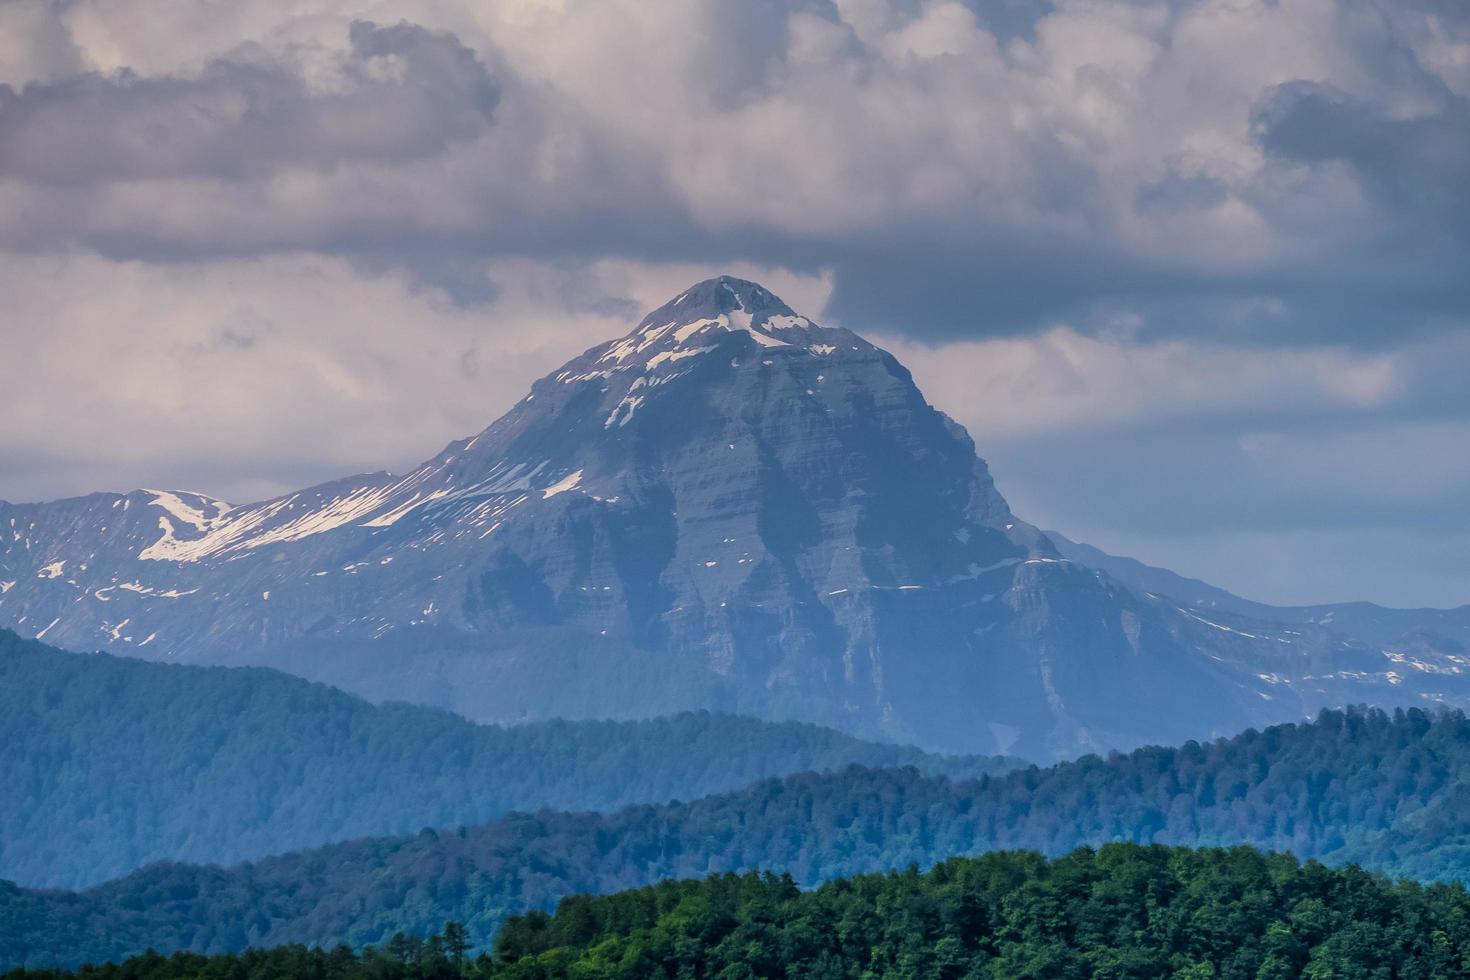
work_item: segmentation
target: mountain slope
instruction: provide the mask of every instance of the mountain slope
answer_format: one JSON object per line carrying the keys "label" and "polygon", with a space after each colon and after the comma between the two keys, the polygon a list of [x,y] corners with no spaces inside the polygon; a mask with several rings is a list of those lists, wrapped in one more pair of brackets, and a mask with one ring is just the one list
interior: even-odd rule
{"label": "mountain slope", "polygon": [[454,443],[410,474],[359,476],[242,508],[183,493],[151,491],[0,508],[0,623],[64,645],[199,662],[272,665],[376,698],[421,700],[489,721],[650,716],[694,708],[811,722],[942,751],[999,752],[1037,758],[1218,735],[1344,703],[1470,702],[1460,667],[1433,655],[1415,672],[1321,627],[1228,621],[1142,594],[1062,558],[1042,533],[1012,514],[964,430],[928,403],[894,357],[845,330],[814,325],[757,284],[724,277],[701,283],[649,315],[629,335],[595,347],[537,383],[518,405],[478,436]]}
{"label": "mountain slope", "polygon": [[1210,744],[1141,751],[959,783],[922,776],[912,769],[795,776],[692,802],[598,814],[523,814],[459,831],[344,843],[229,869],[163,863],[84,892],[45,892],[0,885],[0,964],[75,962],[117,957],[146,948],[212,951],[292,942],[378,944],[401,930],[427,934],[449,920],[465,922],[475,943],[485,943],[509,913],[550,906],[569,893],[613,891],[669,878],[755,868],[786,869],[802,884],[993,849],[1027,848],[1054,854],[1113,840],[1214,845],[1246,843],[1339,862],[1349,861],[1425,879],[1470,879],[1470,721],[1458,713],[1436,718],[1414,711],[1391,716],[1375,712],[1326,713],[1314,724],[1283,726]]}
{"label": "mountain slope", "polygon": [[538,723],[509,729],[479,726],[438,710],[395,704],[375,707],[350,695],[268,670],[182,667],[108,656],[64,653],[0,630],[0,776],[12,805],[0,808],[0,877],[38,885],[78,886],[106,880],[161,858],[228,863],[344,839],[482,822],[514,809],[605,809],[732,790],[769,776],[845,767],[913,765],[928,773],[971,777],[1012,767],[1004,759],[937,757],[906,747],[868,743],[815,726],[689,713],[645,722]]}
{"label": "mountain slope", "polygon": [[[1052,530],[1045,533],[1064,557],[1086,567],[1100,570],[1135,590],[1163,594],[1200,609],[1219,610],[1259,620],[1300,625],[1327,626],[1338,632],[1380,646],[1399,648],[1424,643],[1446,653],[1463,655],[1470,644],[1470,604],[1450,609],[1397,609],[1366,602],[1333,603],[1304,606],[1275,606],[1242,598],[1215,586],[1127,557],[1112,555],[1087,544],[1075,542]],[[1470,661],[1450,661],[1469,666]]]}

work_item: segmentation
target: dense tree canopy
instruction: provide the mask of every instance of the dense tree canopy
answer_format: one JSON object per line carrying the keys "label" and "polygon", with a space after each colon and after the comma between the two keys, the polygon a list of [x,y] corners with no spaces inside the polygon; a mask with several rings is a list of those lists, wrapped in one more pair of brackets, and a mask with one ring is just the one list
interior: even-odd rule
{"label": "dense tree canopy", "polygon": [[[534,913],[509,919],[489,950],[470,951],[464,929],[454,922],[425,942],[400,934],[378,949],[286,947],[206,958],[196,954],[146,955],[81,974],[96,980],[272,980],[283,977],[329,980],[560,980],[564,978],[631,980],[914,978],[1157,978],[1253,980],[1390,977],[1411,980],[1463,976],[1470,967],[1470,898],[1461,886],[1396,883],[1353,867],[1337,869],[1247,847],[1202,850],[1112,843],[1049,861],[1032,852],[994,852],[981,857],[949,859],[923,874],[913,870],[840,879],[803,893],[789,875],[755,873],[676,881],[602,897],[576,896],[562,900],[554,915]],[[4,980],[67,980],[78,975],[18,970]]]}
{"label": "dense tree canopy", "polygon": [[610,814],[522,813],[473,828],[346,843],[229,868],[163,863],[79,894],[0,887],[0,964],[43,965],[115,958],[147,949],[211,952],[290,943],[380,945],[398,931],[427,934],[449,919],[463,922],[473,942],[484,944],[508,915],[543,908],[577,892],[607,893],[671,878],[756,869],[786,870],[799,885],[999,849],[1030,849],[1053,855],[1114,840],[1212,845],[1241,842],[1428,879],[1470,879],[1470,724],[1461,714],[1326,712],[1315,723],[1283,726],[1203,745],[1152,749],[958,783],[905,770],[851,769],[762,781],[744,790],[685,803],[633,807]]}
{"label": "dense tree canopy", "polygon": [[0,808],[0,877],[33,885],[86,886],[165,858],[228,863],[352,838],[481,823],[516,809],[607,810],[634,803],[696,798],[745,786],[761,778],[859,764],[876,767],[913,765],[928,773],[971,776],[1015,767],[1019,762],[973,757],[938,757],[907,747],[868,743],[817,726],[696,713],[642,722],[553,722],[506,728],[476,725],[446,712],[401,704],[376,706],[332,688],[269,670],[166,665],[98,654],[69,654],[0,630],[0,778],[11,804]]}

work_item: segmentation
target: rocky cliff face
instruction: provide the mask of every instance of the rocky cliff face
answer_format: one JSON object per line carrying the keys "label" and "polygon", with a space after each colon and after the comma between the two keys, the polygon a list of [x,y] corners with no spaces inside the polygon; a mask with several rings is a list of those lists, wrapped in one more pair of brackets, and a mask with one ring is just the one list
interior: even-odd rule
{"label": "rocky cliff face", "polygon": [[[757,284],[725,277],[701,283],[646,317],[629,335],[593,348],[538,383],[512,411],[475,437],[455,443],[406,476],[364,475],[241,508],[192,494],[146,491],[32,505],[0,505],[0,623],[66,646],[198,662],[270,664],[373,696],[439,703],[481,720],[646,716],[694,706],[805,720],[939,749],[1013,752],[1042,757],[1219,734],[1301,715],[1324,703],[1420,699],[1424,670],[1409,690],[1381,652],[1310,627],[1268,627],[1205,617],[1063,559],[1044,535],[1012,514],[963,429],[927,403],[894,357],[847,331],[814,325]],[[1457,675],[1436,660],[1433,693],[1453,700]]]}

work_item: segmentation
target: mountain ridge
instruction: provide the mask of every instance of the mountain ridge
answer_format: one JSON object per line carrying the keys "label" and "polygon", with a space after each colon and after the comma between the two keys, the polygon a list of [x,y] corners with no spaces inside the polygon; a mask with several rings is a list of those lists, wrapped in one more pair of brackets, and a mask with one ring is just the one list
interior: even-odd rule
{"label": "mountain ridge", "polygon": [[1064,556],[1084,566],[1099,569],[1133,588],[1165,594],[1197,608],[1217,609],[1260,620],[1330,626],[1350,636],[1378,644],[1395,644],[1416,633],[1435,633],[1457,645],[1447,652],[1464,653],[1464,645],[1470,642],[1470,604],[1449,608],[1397,608],[1364,601],[1294,605],[1277,605],[1244,598],[1224,589],[1127,556],[1114,555],[1090,545],[1072,540],[1056,530],[1044,532]]}

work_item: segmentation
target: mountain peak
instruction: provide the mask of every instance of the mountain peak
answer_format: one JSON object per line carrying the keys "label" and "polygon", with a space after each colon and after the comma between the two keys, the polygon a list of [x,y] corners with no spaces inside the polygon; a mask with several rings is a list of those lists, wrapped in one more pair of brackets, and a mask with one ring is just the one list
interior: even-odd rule
{"label": "mountain peak", "polygon": [[753,343],[759,349],[828,356],[839,350],[872,352],[873,346],[845,329],[822,327],[797,313],[772,292],[756,283],[726,275],[698,282],[644,317],[628,335],[602,344],[564,366],[554,379],[561,382],[604,381],[614,374],[644,373],[660,369],[669,370],[680,361],[726,347],[726,343]]}
{"label": "mountain peak", "polygon": [[795,311],[766,288],[757,283],[722,274],[695,284],[667,303],[648,314],[640,324],[639,329],[670,321],[685,323],[704,318],[716,318],[723,314],[748,313],[753,318],[776,316],[796,317]]}

